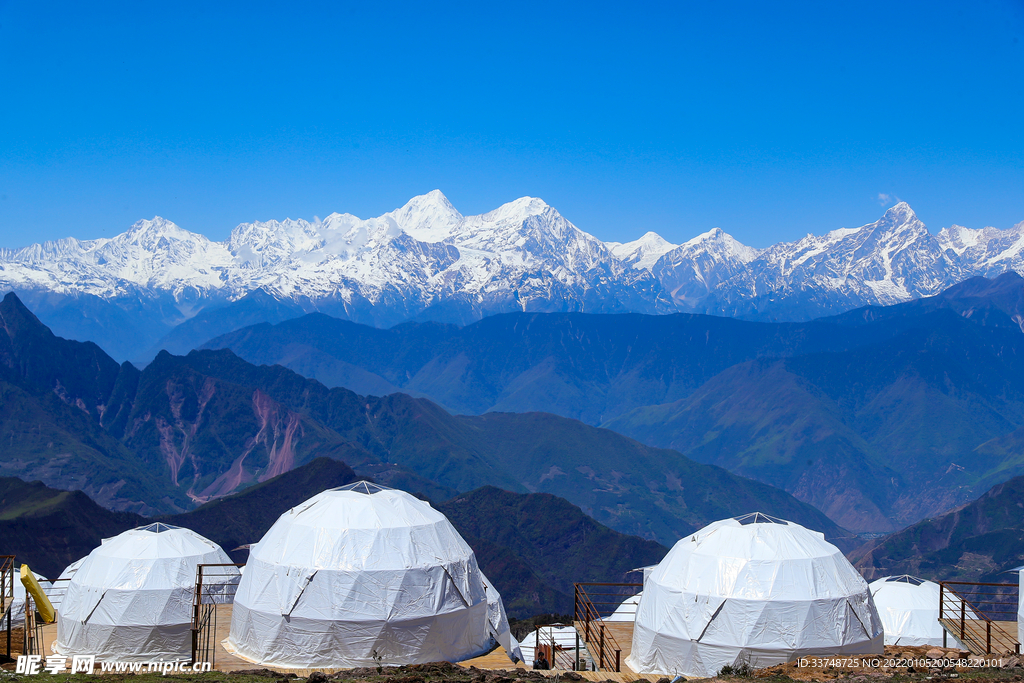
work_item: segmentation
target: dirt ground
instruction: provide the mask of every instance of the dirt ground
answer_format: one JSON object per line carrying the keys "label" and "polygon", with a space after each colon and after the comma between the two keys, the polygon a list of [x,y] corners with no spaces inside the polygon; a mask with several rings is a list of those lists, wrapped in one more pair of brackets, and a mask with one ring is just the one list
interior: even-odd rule
{"label": "dirt ground", "polygon": [[1014,654],[975,656],[964,650],[929,647],[900,647],[886,646],[884,656],[855,656],[810,657],[797,661],[742,673],[754,679],[779,679],[803,681],[826,681],[834,679],[846,679],[864,681],[886,678],[931,680],[961,678],[977,681],[986,680],[1013,681],[1024,680],[1023,659]]}

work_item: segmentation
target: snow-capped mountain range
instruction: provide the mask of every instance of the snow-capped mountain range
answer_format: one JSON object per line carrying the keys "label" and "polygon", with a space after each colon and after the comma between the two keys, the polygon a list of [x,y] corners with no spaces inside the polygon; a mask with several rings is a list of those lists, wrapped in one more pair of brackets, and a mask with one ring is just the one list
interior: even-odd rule
{"label": "snow-capped mountain range", "polygon": [[[462,216],[438,190],[414,198],[401,208],[370,220],[334,213],[324,219],[256,222],[238,225],[225,242],[215,242],[158,217],[137,222],[127,232],[110,239],[82,240],[71,238],[0,252],[0,286],[18,291],[59,335],[118,334],[122,357],[140,357],[143,337],[150,344],[202,310],[227,306],[228,313],[213,316],[222,326],[230,321],[231,302],[250,301],[255,291],[295,312],[318,310],[375,325],[390,325],[412,318],[464,323],[493,313],[517,310],[662,313],[680,311],[775,319],[807,319],[868,304],[890,304],[933,294],[972,275],[995,275],[1010,269],[1024,272],[1024,222],[1007,230],[949,227],[933,236],[905,202],[890,208],[879,221],[859,228],[845,228],[760,250],[747,247],[717,228],[675,246],[651,231],[632,243],[603,242],[575,226],[540,199],[524,197],[479,216]],[[99,321],[111,307],[129,313],[139,332],[127,348],[116,323]],[[79,308],[89,320],[75,323]]]}

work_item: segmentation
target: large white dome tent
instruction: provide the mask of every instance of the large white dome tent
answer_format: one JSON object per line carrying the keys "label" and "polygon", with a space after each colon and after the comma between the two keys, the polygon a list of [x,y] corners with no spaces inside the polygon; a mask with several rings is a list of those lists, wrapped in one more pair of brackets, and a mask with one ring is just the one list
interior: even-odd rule
{"label": "large white dome tent", "polygon": [[[58,612],[58,627],[54,650],[61,655],[95,655],[102,660],[140,661],[188,659],[191,655],[191,623],[197,564],[230,564],[231,560],[219,545],[188,529],[155,522],[106,539],[86,557],[72,574]],[[227,572],[216,580],[225,583],[238,581],[237,573]]]}
{"label": "large white dome tent", "polygon": [[820,534],[790,522],[758,513],[715,522],[676,543],[659,565],[646,575],[636,618],[631,652],[626,662],[637,673],[656,673],[706,677],[716,675],[725,665],[763,667],[814,654],[856,655],[883,654],[883,630],[866,582],[838,550]]}
{"label": "large white dome tent", "polygon": [[[886,645],[922,646],[943,646],[943,627],[938,623],[940,592],[939,585],[931,581],[907,575],[880,578],[870,584],[872,596],[883,625]],[[960,600],[948,594],[945,599],[947,609],[959,614]],[[951,633],[947,642],[950,647],[963,647]],[[967,616],[971,619],[977,618],[973,611],[967,608]]]}
{"label": "large white dome tent", "polygon": [[258,664],[297,668],[374,666],[378,657],[384,664],[409,664],[436,661],[460,661],[484,654],[497,642],[519,657],[499,596],[478,567],[475,555],[444,515],[407,493],[364,481],[323,492],[283,514],[251,551],[246,569],[235,596],[230,634],[224,645],[236,655]]}

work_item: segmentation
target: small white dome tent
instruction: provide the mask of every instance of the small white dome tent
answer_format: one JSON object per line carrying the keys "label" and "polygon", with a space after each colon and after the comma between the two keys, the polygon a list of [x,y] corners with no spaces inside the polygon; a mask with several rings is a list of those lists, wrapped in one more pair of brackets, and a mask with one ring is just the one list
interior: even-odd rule
{"label": "small white dome tent", "polygon": [[[93,654],[102,660],[142,661],[188,659],[191,655],[191,619],[198,564],[230,564],[231,560],[221,547],[191,530],[162,523],[153,523],[105,540],[84,559],[72,576],[58,612],[58,627],[54,650],[61,655]],[[238,573],[225,572],[217,581],[225,583],[238,582]]]}
{"label": "small white dome tent", "polygon": [[[26,591],[24,584],[22,583],[16,569],[14,579],[14,592],[13,599],[11,603],[11,620],[12,626],[19,626],[25,623]],[[32,572],[46,595],[49,599],[52,590],[52,586],[48,579],[40,574]],[[6,619],[1,626],[6,626]]]}
{"label": "small white dome tent", "polygon": [[534,629],[524,636],[520,644],[523,662],[530,667],[537,658],[537,644],[539,634],[541,645],[553,645],[564,655],[556,662],[549,662],[552,668],[557,668],[555,664],[564,663],[567,658],[569,662],[577,660],[579,656],[576,652],[578,634],[575,628],[571,626],[544,625]]}
{"label": "small white dome tent", "polygon": [[621,603],[617,607],[612,614],[604,618],[603,621],[610,622],[634,622],[638,608],[643,592],[640,592],[627,598]]}
{"label": "small white dome tent", "polygon": [[636,672],[706,677],[716,675],[725,665],[763,667],[814,654],[883,654],[883,631],[866,582],[836,547],[825,541],[823,535],[790,522],[759,513],[715,522],[676,543],[659,565],[645,577],[643,595],[636,615],[631,653],[625,662]]}
{"label": "small white dome tent", "polygon": [[386,665],[466,660],[488,651],[496,641],[518,657],[518,645],[511,636],[500,598],[478,567],[475,555],[444,515],[408,493],[362,482],[322,492],[283,514],[251,551],[247,566],[235,597],[230,634],[224,644],[237,655],[259,664],[296,668],[373,666],[377,655]]}
{"label": "small white dome tent", "polygon": [[[943,627],[938,623],[940,592],[939,585],[931,581],[906,575],[879,578],[870,584],[871,593],[884,629],[884,641],[886,645],[923,646],[943,646]],[[948,594],[945,599],[947,609],[959,614],[960,600]],[[951,647],[963,647],[951,633],[946,643]],[[974,612],[968,608],[968,619],[976,618]]]}

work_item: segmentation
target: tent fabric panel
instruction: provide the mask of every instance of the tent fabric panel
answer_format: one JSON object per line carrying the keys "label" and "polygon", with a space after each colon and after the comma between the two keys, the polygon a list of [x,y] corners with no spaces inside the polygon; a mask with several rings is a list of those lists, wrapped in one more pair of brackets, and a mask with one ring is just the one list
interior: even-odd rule
{"label": "tent fabric panel", "polygon": [[238,654],[257,664],[294,668],[334,667],[339,668],[374,666],[373,651],[382,656],[385,663],[404,664],[426,663],[433,661],[460,661],[483,654],[492,648],[495,641],[486,627],[487,607],[485,603],[447,614],[422,616],[406,620],[343,621],[294,617],[283,620],[279,614],[255,611],[237,602],[233,609],[231,632],[228,641]]}
{"label": "tent fabric panel", "polygon": [[124,626],[83,624],[75,622],[64,624],[64,638],[74,643],[72,647],[65,646],[60,638],[54,644],[55,652],[66,655],[81,654],[96,654],[99,660],[142,661],[188,659],[191,655],[191,623],[165,625],[157,627],[147,626]]}

